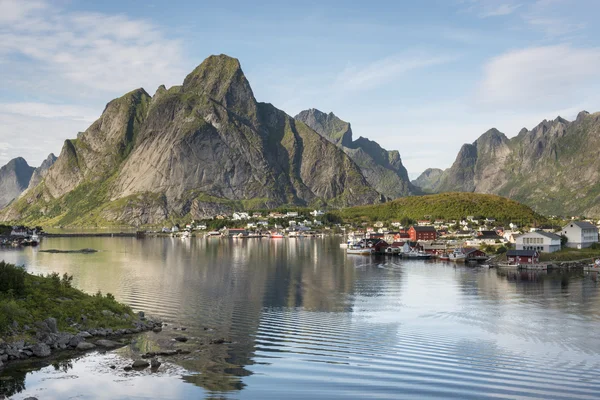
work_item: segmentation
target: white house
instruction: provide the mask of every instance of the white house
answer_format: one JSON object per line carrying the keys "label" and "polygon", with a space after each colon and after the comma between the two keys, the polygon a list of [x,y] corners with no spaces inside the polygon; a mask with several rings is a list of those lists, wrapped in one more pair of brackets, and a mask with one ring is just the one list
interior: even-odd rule
{"label": "white house", "polygon": [[292,217],[293,218],[298,217],[298,212],[287,212],[286,216],[288,217]]}
{"label": "white house", "polygon": [[203,224],[199,224],[201,225],[197,225],[196,228],[196,229],[201,230],[206,230],[207,228],[207,226]]}
{"label": "white house", "polygon": [[234,221],[239,220],[249,219],[249,214],[245,212],[235,212],[232,214],[232,218]]}
{"label": "white house", "polygon": [[516,238],[516,250],[535,250],[539,252],[547,252],[549,253],[561,250],[561,237],[555,234],[542,231],[536,231],[524,234]]}
{"label": "white house", "polygon": [[320,210],[315,210],[309,213],[311,214],[311,215],[315,217],[322,216],[324,215],[324,212]]}
{"label": "white house", "polygon": [[598,243],[598,228],[590,222],[584,221],[571,221],[562,228],[562,233],[568,238],[566,247],[579,248],[585,248],[590,246],[594,243]]}
{"label": "white house", "polygon": [[11,233],[11,236],[20,236],[24,237],[28,236],[28,232],[26,228],[17,226],[13,226]]}

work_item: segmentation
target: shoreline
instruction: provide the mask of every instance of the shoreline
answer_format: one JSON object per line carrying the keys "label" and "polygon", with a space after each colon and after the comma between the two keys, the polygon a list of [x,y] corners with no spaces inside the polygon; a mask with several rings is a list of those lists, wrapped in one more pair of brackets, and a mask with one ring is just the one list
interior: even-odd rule
{"label": "shoreline", "polygon": [[[128,344],[127,339],[134,335],[150,331],[161,332],[163,324],[161,320],[153,318],[146,318],[143,312],[139,312],[132,320],[131,327],[118,329],[104,328],[77,329],[76,334],[58,330],[56,318],[50,317],[43,321],[36,323],[35,336],[26,336],[22,331],[13,335],[0,337],[0,372],[19,363],[34,360],[41,360],[59,355],[64,352],[74,352],[74,355],[100,349],[108,350],[117,348]],[[123,318],[128,319],[129,314],[123,314]]]}

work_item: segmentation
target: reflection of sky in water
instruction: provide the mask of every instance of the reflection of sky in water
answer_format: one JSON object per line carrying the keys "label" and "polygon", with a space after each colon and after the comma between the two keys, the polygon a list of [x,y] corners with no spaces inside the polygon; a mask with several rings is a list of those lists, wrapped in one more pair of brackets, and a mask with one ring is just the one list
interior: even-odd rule
{"label": "reflection of sky in water", "polygon": [[235,342],[212,352],[206,361],[181,363],[190,373],[156,377],[137,376],[120,381],[96,357],[83,357],[66,373],[35,373],[28,376],[26,393],[58,398],[66,386],[75,394],[88,394],[96,388],[103,388],[103,397],[138,395],[143,398],[181,398],[210,396],[232,398],[419,398],[423,397],[464,398],[595,398],[600,391],[600,339],[593,335],[600,327],[600,296],[596,281],[584,276],[501,272],[493,270],[456,267],[451,264],[345,255],[338,247],[339,239],[242,240],[151,238],[143,240],[129,239],[49,239],[41,247],[71,249],[88,247],[100,250],[97,254],[45,254],[33,249],[0,253],[0,258],[26,265],[31,272],[72,272],[76,286],[91,293],[100,289],[135,307],[163,317],[167,322],[188,326],[190,336],[208,326]]}

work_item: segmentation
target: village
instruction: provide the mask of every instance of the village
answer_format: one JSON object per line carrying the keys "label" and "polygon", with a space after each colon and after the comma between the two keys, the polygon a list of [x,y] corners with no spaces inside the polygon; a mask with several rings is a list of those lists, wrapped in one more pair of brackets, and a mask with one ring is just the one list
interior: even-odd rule
{"label": "village", "polygon": [[531,226],[510,222],[505,226],[494,219],[478,216],[468,216],[459,220],[449,220],[428,218],[415,221],[404,218],[400,220],[352,223],[346,223],[337,216],[318,209],[308,212],[295,211],[260,213],[235,212],[230,215],[218,215],[213,218],[188,224],[184,227],[176,226],[162,229],[162,233],[183,237],[198,235],[213,237],[228,237],[236,239],[267,238],[273,239],[322,237],[328,235],[344,236],[345,240],[340,246],[349,254],[364,255],[391,255],[409,258],[435,258],[452,261],[488,263],[502,267],[515,267],[543,269],[549,265],[544,261],[554,260],[552,253],[561,254],[561,250],[572,249],[571,258],[593,259],[585,249],[600,250],[598,221],[569,219],[558,220],[552,225]]}

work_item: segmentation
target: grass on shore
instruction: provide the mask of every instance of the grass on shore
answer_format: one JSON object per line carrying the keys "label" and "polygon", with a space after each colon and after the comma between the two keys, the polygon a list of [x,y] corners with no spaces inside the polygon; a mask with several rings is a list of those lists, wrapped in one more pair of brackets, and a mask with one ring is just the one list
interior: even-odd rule
{"label": "grass on shore", "polygon": [[[43,276],[38,276],[27,273],[23,268],[0,261],[0,335],[8,334],[16,320],[19,328],[11,330],[25,334],[32,333],[36,322],[45,320],[50,317],[56,318],[59,331],[75,332],[74,323],[78,323],[86,328],[110,328],[115,329],[130,328],[133,315],[131,308],[116,301],[110,293],[103,295],[99,292],[95,295],[89,295],[71,286],[72,276],[65,275],[61,276],[56,273]],[[23,330],[23,325],[28,325],[32,329],[28,332]],[[123,318],[123,314],[128,314],[131,318]]]}
{"label": "grass on shore", "polygon": [[592,259],[600,257],[600,248],[588,248],[581,249],[569,248],[564,248],[557,252],[551,253],[540,253],[540,261],[546,262],[550,262],[555,261],[559,262],[576,261],[588,259],[591,263]]}

